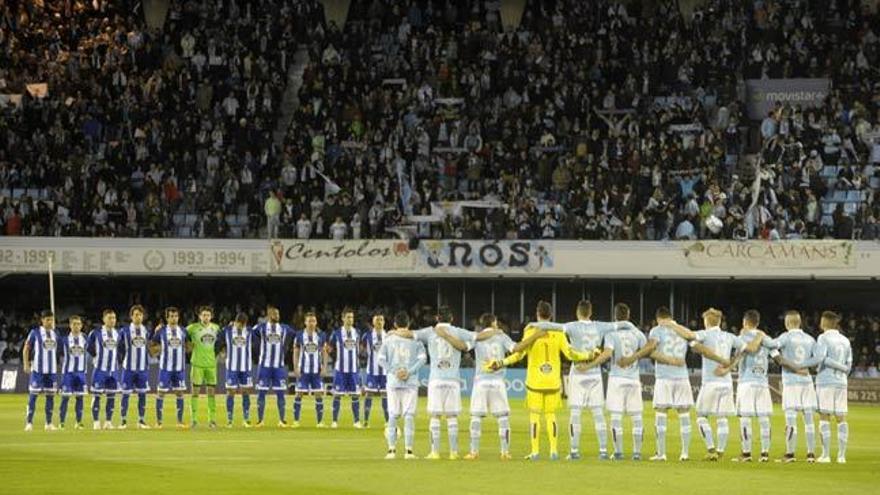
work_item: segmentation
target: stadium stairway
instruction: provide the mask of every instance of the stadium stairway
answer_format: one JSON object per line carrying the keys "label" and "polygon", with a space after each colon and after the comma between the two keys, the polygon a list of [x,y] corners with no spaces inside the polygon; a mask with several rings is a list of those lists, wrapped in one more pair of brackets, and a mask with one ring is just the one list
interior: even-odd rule
{"label": "stadium stairway", "polygon": [[288,73],[288,80],[286,88],[282,98],[280,113],[276,129],[273,135],[275,145],[280,149],[283,145],[286,134],[293,119],[294,114],[300,105],[298,94],[303,82],[303,75],[305,67],[309,60],[308,49],[303,45],[299,45],[294,55],[293,60]]}

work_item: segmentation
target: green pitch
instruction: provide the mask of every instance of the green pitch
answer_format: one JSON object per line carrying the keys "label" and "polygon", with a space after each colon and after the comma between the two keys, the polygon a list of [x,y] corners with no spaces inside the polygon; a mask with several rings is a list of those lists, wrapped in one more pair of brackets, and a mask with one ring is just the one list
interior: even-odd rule
{"label": "green pitch", "polygon": [[[180,431],[174,429],[174,399],[166,399],[165,417],[172,427],[159,431],[92,431],[88,398],[86,402],[87,431],[43,432],[42,398],[39,402],[33,432],[23,432],[24,395],[4,395],[0,397],[0,492],[6,494],[199,493],[203,494],[346,493],[391,495],[413,493],[422,495],[489,494],[626,493],[687,493],[716,494],[769,492],[795,494],[874,493],[880,469],[880,408],[851,406],[848,465],[768,464],[739,465],[728,461],[739,449],[737,420],[732,420],[727,459],[717,464],[701,462],[704,449],[696,430],[693,436],[690,463],[600,462],[594,456],[596,443],[589,414],[584,414],[583,460],[575,463],[542,461],[535,464],[521,460],[527,451],[526,415],[521,401],[513,401],[512,461],[503,462],[497,459],[497,428],[493,419],[483,420],[482,457],[479,461],[384,461],[385,445],[381,428],[381,407],[374,401],[373,424],[369,430],[353,430],[347,399],[343,403],[340,430],[315,430],[312,400],[304,400],[304,427],[297,430],[277,430],[274,397],[267,399],[267,429],[247,431],[238,426],[241,411],[237,410],[235,429]],[[427,421],[422,398],[416,434],[416,454],[422,457],[428,452]],[[653,417],[649,408],[645,415],[644,455],[649,458],[654,448]],[[774,417],[773,458],[782,455],[783,418],[779,410]],[[669,416],[668,457],[678,459],[678,420]],[[560,452],[567,452],[567,411],[560,411]],[[463,455],[468,449],[468,423],[466,414],[460,419],[460,442]],[[631,451],[629,423],[625,424],[625,452]],[[225,422],[224,400],[218,396],[218,416]],[[151,395],[148,410],[152,419],[154,403]],[[442,438],[446,449],[445,424]]]}

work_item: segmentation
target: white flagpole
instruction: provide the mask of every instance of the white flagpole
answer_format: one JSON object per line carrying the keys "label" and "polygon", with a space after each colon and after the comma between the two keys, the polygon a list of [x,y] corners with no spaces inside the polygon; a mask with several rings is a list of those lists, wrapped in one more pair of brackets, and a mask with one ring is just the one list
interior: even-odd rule
{"label": "white flagpole", "polygon": [[53,262],[54,254],[51,252],[49,252],[48,259],[48,275],[49,285],[50,305],[50,309],[54,315],[55,312],[55,302],[54,285],[53,266]]}

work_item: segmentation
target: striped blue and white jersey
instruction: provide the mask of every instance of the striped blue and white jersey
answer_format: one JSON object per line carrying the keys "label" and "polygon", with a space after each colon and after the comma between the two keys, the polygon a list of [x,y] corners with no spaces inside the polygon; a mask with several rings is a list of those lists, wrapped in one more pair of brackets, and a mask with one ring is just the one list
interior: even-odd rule
{"label": "striped blue and white jersey", "polygon": [[265,322],[255,326],[252,333],[260,339],[260,347],[259,366],[266,368],[283,368],[285,365],[285,353],[289,341],[293,335],[293,331],[290,326],[282,323],[275,323]]}
{"label": "striped blue and white jersey", "polygon": [[118,330],[114,328],[106,328],[102,326],[93,330],[90,334],[87,343],[87,347],[94,359],[94,367],[96,371],[111,372],[116,372],[118,368],[118,349],[122,344],[120,335]]}
{"label": "striped blue and white jersey", "polygon": [[[713,327],[708,329],[702,330],[695,332],[696,336],[696,340],[712,350],[719,356],[728,360],[734,351],[738,352],[744,348],[746,344],[737,336],[731,333],[724,331],[719,327]],[[732,385],[732,378],[731,373],[727,373],[720,377],[715,375],[715,370],[720,366],[717,362],[706,357],[702,357],[702,365],[701,374],[703,384],[712,382]]]}
{"label": "striped blue and white jersey", "polygon": [[81,333],[75,335],[71,333],[66,337],[62,339],[61,351],[63,354],[63,359],[62,372],[67,373],[84,373],[86,370],[86,336]]}
{"label": "striped blue and white jersey", "polygon": [[325,343],[325,338],[322,332],[319,330],[312,332],[305,330],[298,332],[295,341],[295,345],[299,350],[299,356],[298,369],[301,374],[317,374],[321,373],[323,361],[323,350]]}
{"label": "striped blue and white jersey", "polygon": [[57,373],[59,338],[54,329],[47,329],[41,326],[33,329],[29,333],[27,341],[33,353],[33,358],[31,371],[44,374]]}
{"label": "striped blue and white jersey", "polygon": [[160,370],[177,372],[185,370],[185,344],[187,337],[187,332],[179,326],[172,326],[164,325],[154,335],[152,340],[161,345],[161,350],[159,358],[159,364]]}
{"label": "striped blue and white jersey", "polygon": [[229,325],[222,330],[219,336],[225,347],[226,358],[225,365],[227,371],[242,372],[248,372],[252,371],[252,343],[253,335],[252,330],[245,326],[237,328],[233,325]]}
{"label": "striped blue and white jersey", "polygon": [[[414,332],[415,338],[426,345],[430,363],[429,381],[440,380],[460,380],[460,367],[462,352],[455,348],[445,339],[437,334],[434,327],[428,327]],[[444,323],[440,323],[436,326],[446,325],[448,332],[464,342],[468,350],[473,349],[475,342],[475,333]]]}
{"label": "striped blue and white jersey", "polygon": [[334,371],[344,373],[358,373],[358,352],[359,332],[355,327],[347,328],[342,327],[333,332],[330,343],[335,352],[335,358]]}
{"label": "striped blue and white jersey", "polygon": [[816,380],[816,387],[827,387],[846,388],[848,384],[848,375],[851,370],[853,359],[850,341],[837,330],[826,330],[818,337],[814,352],[814,359],[818,361]]}
{"label": "striped blue and white jersey", "polygon": [[381,332],[374,329],[362,335],[362,341],[366,351],[366,373],[371,376],[386,376],[385,369],[378,364],[378,352],[382,345],[385,336],[384,331]]}
{"label": "striped blue and white jersey", "polygon": [[[579,320],[564,324],[563,329],[564,334],[568,337],[571,347],[580,352],[590,351],[601,347],[606,334],[613,332],[616,328],[615,323],[586,320]],[[586,371],[579,371],[576,366],[570,366],[570,375],[581,377],[590,377],[596,379],[601,379],[601,367],[593,367]]]}
{"label": "striped blue and white jersey", "polygon": [[[812,336],[799,329],[791,329],[774,339],[774,341],[782,357],[786,360],[797,366],[801,366],[809,360],[813,354],[816,341]],[[791,371],[783,367],[782,370],[782,381],[783,385],[792,385],[801,384],[812,385],[812,378],[809,374],[803,375]]]}
{"label": "striped blue and white jersey", "polygon": [[[688,348],[688,341],[677,334],[671,329],[665,326],[659,325],[651,329],[649,333],[649,339],[657,341],[657,351],[671,358],[685,359]],[[655,366],[655,377],[657,380],[664,379],[687,379],[689,376],[688,368],[684,365],[680,366],[675,366],[657,362]]]}
{"label": "striped blue and white jersey", "polygon": [[124,355],[123,362],[123,369],[130,371],[147,371],[149,366],[148,357],[148,343],[151,338],[150,332],[144,325],[136,326],[132,323],[121,328],[120,333]]}

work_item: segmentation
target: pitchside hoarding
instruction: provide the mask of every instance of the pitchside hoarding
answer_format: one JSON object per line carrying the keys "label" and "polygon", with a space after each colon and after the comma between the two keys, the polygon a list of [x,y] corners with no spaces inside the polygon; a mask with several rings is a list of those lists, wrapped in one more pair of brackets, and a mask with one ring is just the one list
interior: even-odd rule
{"label": "pitchside hoarding", "polygon": [[49,258],[53,258],[53,271],[64,274],[126,275],[184,275],[354,277],[547,278],[671,279],[856,279],[869,280],[880,276],[880,242],[829,240],[797,241],[687,241],[683,242],[510,240],[506,241],[462,240],[423,240],[416,246],[404,240],[272,240],[37,238],[0,237],[0,272],[43,274],[47,272]]}

